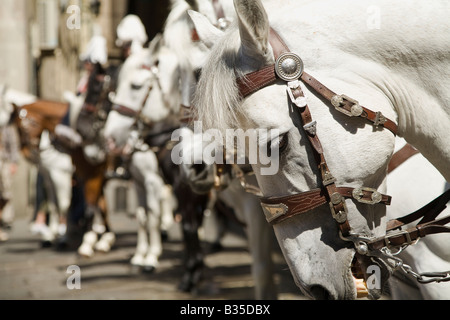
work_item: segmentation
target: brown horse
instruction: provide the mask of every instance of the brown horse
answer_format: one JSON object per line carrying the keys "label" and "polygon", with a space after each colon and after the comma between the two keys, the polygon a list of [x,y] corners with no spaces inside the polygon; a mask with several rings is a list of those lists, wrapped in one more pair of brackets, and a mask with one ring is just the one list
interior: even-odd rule
{"label": "brown horse", "polygon": [[[87,231],[83,240],[83,247],[86,239],[92,247],[97,242],[97,236],[92,229],[94,217],[96,212],[100,212],[106,231],[104,236],[112,237],[110,225],[108,218],[106,204],[104,198],[103,189],[105,182],[106,161],[100,163],[94,164],[87,159],[83,151],[83,145],[74,145],[56,134],[56,128],[62,121],[69,109],[69,104],[50,101],[39,100],[32,104],[19,107],[15,106],[15,111],[13,117],[19,133],[22,153],[26,159],[35,164],[39,162],[41,136],[44,131],[48,131],[52,140],[60,146],[64,146],[64,151],[71,156],[73,164],[75,168],[75,178],[83,185],[85,199],[87,207],[85,215]],[[79,250],[81,255],[91,256],[93,252],[86,251],[85,254]]]}

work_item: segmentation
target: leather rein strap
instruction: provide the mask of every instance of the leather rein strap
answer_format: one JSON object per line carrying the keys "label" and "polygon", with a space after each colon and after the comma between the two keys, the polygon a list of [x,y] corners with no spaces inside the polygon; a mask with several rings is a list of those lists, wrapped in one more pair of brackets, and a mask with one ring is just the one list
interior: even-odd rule
{"label": "leather rein strap", "polygon": [[[303,70],[302,60],[296,55],[289,56],[290,50],[284,42],[274,30],[270,29],[270,41],[277,64],[271,65],[236,80],[242,99],[259,90],[280,80],[288,82],[288,92],[294,106],[298,110],[303,122],[304,128],[312,147],[318,168],[321,174],[323,188],[285,197],[262,198],[261,203],[269,223],[275,225],[295,216],[303,214],[328,203],[333,217],[338,223],[342,236],[347,237],[351,229],[347,218],[348,211],[344,200],[350,198],[362,203],[373,205],[379,204],[390,205],[391,197],[383,195],[376,190],[369,188],[336,187],[336,180],[329,170],[320,141],[317,135],[316,124],[313,120],[303,92],[301,80],[328,101],[339,111],[350,117],[361,117],[372,123],[375,128],[384,127],[397,136],[398,126],[380,112],[374,112],[362,106],[356,101],[344,95],[338,95]],[[388,236],[376,239],[368,243],[373,249],[379,249],[385,246],[399,246],[412,243],[417,239],[426,235],[443,232],[450,232],[450,228],[442,226],[450,222],[450,217],[438,220],[433,220],[446,208],[445,203],[450,200],[450,192],[446,192],[440,197],[425,207],[410,215],[388,223],[387,232],[400,228],[404,225],[424,217],[417,227],[406,231],[402,231],[394,236]],[[279,75],[280,62],[285,54],[294,59],[298,58],[301,65],[301,70],[296,79],[286,79]]]}

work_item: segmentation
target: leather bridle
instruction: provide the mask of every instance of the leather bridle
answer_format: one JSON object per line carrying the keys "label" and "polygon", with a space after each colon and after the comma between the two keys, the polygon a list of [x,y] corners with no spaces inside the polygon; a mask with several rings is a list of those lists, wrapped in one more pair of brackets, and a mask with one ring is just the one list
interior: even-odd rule
{"label": "leather bridle", "polygon": [[[143,115],[143,110],[149,98],[150,94],[153,89],[153,85],[149,83],[149,86],[146,92],[143,100],[138,110],[133,109],[123,105],[113,104],[112,109],[117,112],[123,116],[135,119],[135,126],[139,121],[148,126],[152,126],[152,121]],[[153,76],[157,77],[157,75],[153,68],[146,65],[142,65],[141,68],[151,72]]]}
{"label": "leather bridle", "polygon": [[304,71],[303,63],[299,56],[291,52],[284,42],[274,30],[270,28],[270,35],[269,40],[275,56],[276,63],[237,79],[237,83],[241,97],[244,98],[267,86],[271,85],[282,80],[287,83],[287,90],[293,108],[297,110],[303,123],[303,127],[311,145],[323,185],[318,189],[284,197],[261,198],[261,203],[269,223],[275,225],[295,216],[304,214],[328,203],[333,217],[339,227],[341,239],[354,243],[359,254],[366,255],[383,248],[397,248],[413,244],[419,239],[427,235],[445,232],[450,232],[450,228],[443,226],[450,222],[450,217],[434,220],[446,207],[446,203],[450,200],[450,190],[423,208],[408,216],[389,222],[387,228],[387,232],[397,230],[408,224],[421,219],[418,225],[405,231],[401,230],[379,238],[368,238],[353,234],[348,220],[348,211],[344,200],[352,199],[364,204],[375,205],[390,205],[391,197],[382,194],[375,189],[363,187],[362,188],[338,187],[336,181],[327,164],[322,146],[317,133],[317,122],[313,120],[304,93],[305,84],[327,101],[338,111],[350,117],[360,117],[373,124],[375,128],[387,129],[396,135],[398,131],[397,125],[380,112],[375,112],[361,105],[355,100],[344,95],[338,95]]}

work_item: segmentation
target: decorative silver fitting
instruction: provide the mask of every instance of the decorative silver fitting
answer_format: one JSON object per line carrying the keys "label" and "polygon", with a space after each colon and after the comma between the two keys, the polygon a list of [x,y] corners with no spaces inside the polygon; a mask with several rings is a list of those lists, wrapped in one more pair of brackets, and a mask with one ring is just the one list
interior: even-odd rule
{"label": "decorative silver fitting", "polygon": [[[332,97],[331,101],[332,105],[336,108],[336,110],[350,117],[358,117],[362,115],[363,111],[363,109],[359,102],[345,95],[336,95]],[[346,100],[352,103],[353,103],[353,105],[351,109],[351,111],[348,111],[342,107],[344,104],[344,100]]]}
{"label": "decorative silver fitting", "polygon": [[336,192],[331,195],[330,200],[333,205],[338,205],[344,202],[344,199],[340,193]]}
{"label": "decorative silver fitting", "polygon": [[384,125],[387,121],[387,118],[380,112],[378,112],[377,111],[376,116],[374,123],[374,125],[377,129],[380,125]]}
{"label": "decorative silver fitting", "polygon": [[272,205],[266,204],[262,204],[262,207],[266,217],[266,220],[270,223],[282,216],[286,215],[286,212],[287,214],[289,208],[284,204]]}
{"label": "decorative silver fitting", "polygon": [[307,105],[307,98],[304,96],[294,97],[293,90],[295,90],[299,88],[301,88],[303,92],[302,84],[299,80],[295,80],[295,81],[288,82],[287,87],[287,91],[291,100],[297,107],[301,108],[305,108]]}
{"label": "decorative silver fitting", "polygon": [[369,252],[368,244],[365,242],[361,241],[357,243],[359,244],[355,244],[355,248],[356,250],[359,254],[364,256],[368,254]]}
{"label": "decorative silver fitting", "polygon": [[[354,199],[361,203],[372,205],[380,203],[382,200],[382,194],[376,190],[377,189],[362,187],[364,188],[358,188],[353,190],[352,195]],[[369,200],[363,199],[364,195],[364,191],[372,193],[371,198],[371,200]]]}
{"label": "decorative silver fitting", "polygon": [[316,136],[317,132],[317,122],[315,121],[312,122],[304,126],[304,130],[309,134],[312,136]]}
{"label": "decorative silver fitting", "polygon": [[231,25],[232,21],[226,18],[220,18],[219,20],[218,18],[217,26],[220,30],[224,31]]}
{"label": "decorative silver fitting", "polygon": [[285,53],[280,56],[277,60],[275,66],[275,70],[278,77],[283,80],[289,82],[297,80],[302,76],[304,70],[304,66],[303,62],[299,56],[293,53]]}
{"label": "decorative silver fitting", "polygon": [[[344,223],[347,221],[348,213],[348,209],[344,199],[339,193],[335,193],[330,197],[332,198],[330,203],[329,204],[332,215],[336,222],[340,224]],[[344,205],[343,206],[343,210],[336,212],[335,207],[335,206],[340,204]],[[339,197],[339,202],[338,200]]]}
{"label": "decorative silver fitting", "polygon": [[323,184],[325,187],[334,183],[337,181],[335,177],[329,172],[325,172],[324,177]]}

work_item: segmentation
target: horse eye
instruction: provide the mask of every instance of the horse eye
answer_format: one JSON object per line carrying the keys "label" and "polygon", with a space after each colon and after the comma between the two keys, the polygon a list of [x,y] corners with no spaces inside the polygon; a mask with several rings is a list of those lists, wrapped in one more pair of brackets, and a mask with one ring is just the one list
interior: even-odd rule
{"label": "horse eye", "polygon": [[279,154],[280,154],[285,151],[288,145],[289,140],[288,135],[288,133],[286,133],[278,137],[278,139],[274,140],[269,142],[268,146],[268,150],[270,151],[275,148],[278,148]]}
{"label": "horse eye", "polygon": [[199,82],[202,72],[202,70],[200,67],[198,70],[197,68],[194,72],[194,75],[197,83],[198,82]]}
{"label": "horse eye", "polygon": [[134,90],[138,91],[139,90],[142,88],[142,85],[131,84],[131,89]]}

